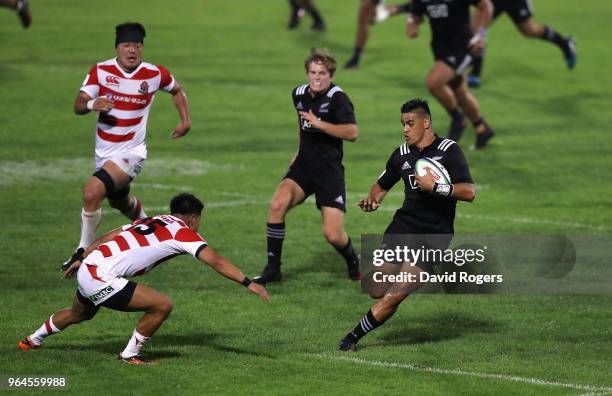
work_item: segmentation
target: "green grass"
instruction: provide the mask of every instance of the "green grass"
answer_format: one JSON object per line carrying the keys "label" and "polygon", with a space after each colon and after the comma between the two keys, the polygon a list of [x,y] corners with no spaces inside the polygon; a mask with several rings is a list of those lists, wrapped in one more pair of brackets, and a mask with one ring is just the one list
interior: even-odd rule
{"label": "green grass", "polygon": [[[296,147],[295,116],[290,99],[291,88],[306,81],[301,63],[311,46],[328,46],[342,63],[351,56],[357,1],[319,1],[330,30],[324,34],[311,33],[307,23],[294,33],[285,30],[288,7],[283,1],[150,1],[145,5],[112,0],[97,5],[72,0],[32,1],[33,27],[22,32],[14,13],[0,8],[0,216],[4,225],[0,235],[1,318],[0,325],[0,375],[54,374],[68,376],[72,393],[89,394],[108,388],[114,393],[183,394],[222,393],[285,394],[289,393],[528,394],[581,394],[587,390],[362,364],[335,359],[343,356],[334,351],[338,341],[368,309],[372,302],[345,279],[342,261],[323,240],[318,213],[311,202],[290,212],[284,258],[285,282],[269,287],[273,300],[268,306],[190,258],[175,259],[139,280],[171,296],[176,308],[145,350],[161,364],[153,368],[127,367],[113,359],[128,340],[138,315],[102,310],[97,318],[47,340],[44,349],[30,353],[17,351],[16,342],[41,324],[55,310],[70,303],[76,283],[61,279],[57,266],[74,249],[79,233],[80,190],[92,167],[94,116],[76,117],[71,104],[91,64],[113,56],[114,25],[129,20],[140,20],[148,30],[144,59],[167,66],[188,91],[194,127],[185,139],[174,141],[168,136],[178,119],[169,96],[160,92],[148,123],[149,160],[132,189],[152,212],[164,211],[170,196],[187,189],[208,202],[202,235],[249,274],[257,274],[265,260],[265,226],[268,202]],[[612,84],[609,44],[611,3],[605,0],[582,2],[535,1],[535,18],[577,38],[580,57],[576,71],[568,72],[556,47],[521,37],[507,17],[498,20],[491,30],[483,88],[475,92],[485,117],[499,133],[485,152],[468,151],[474,135],[469,129],[462,143],[480,192],[474,204],[459,204],[455,230],[463,234],[559,233],[574,234],[612,234],[611,163],[609,88]],[[612,387],[610,295],[524,295],[460,296],[419,294],[409,298],[386,325],[362,340],[362,350],[350,358],[426,367],[537,378],[548,381]],[[355,106],[361,134],[357,143],[344,145],[348,200],[352,202],[367,192],[392,150],[402,142],[398,108],[407,98],[431,98],[435,130],[444,135],[448,120],[443,110],[425,90],[424,77],[431,64],[428,27],[417,41],[405,40],[403,17],[374,27],[360,71],[338,71],[335,81],[349,94]],[[385,203],[387,210],[364,216],[351,206],[346,217],[346,228],[356,241],[360,234],[382,233],[402,198],[399,184]],[[126,220],[105,205],[102,230],[123,224]]]}

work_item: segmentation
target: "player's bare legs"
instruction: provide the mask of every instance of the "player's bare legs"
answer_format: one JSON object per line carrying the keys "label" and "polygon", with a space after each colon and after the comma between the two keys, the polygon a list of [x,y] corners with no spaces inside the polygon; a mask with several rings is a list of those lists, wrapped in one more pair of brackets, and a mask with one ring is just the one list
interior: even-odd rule
{"label": "player's bare legs", "polygon": [[253,279],[254,282],[261,284],[280,281],[282,277],[280,268],[281,264],[282,248],[285,236],[285,217],[288,211],[305,200],[305,194],[301,187],[292,179],[286,178],[279,183],[271,201],[266,228],[267,246],[267,264],[261,274]]}
{"label": "player's bare legs", "polygon": [[573,69],[577,61],[577,54],[574,41],[571,37],[564,37],[548,26],[537,23],[533,18],[530,18],[525,21],[517,25],[517,27],[524,36],[528,38],[539,38],[543,40],[548,41],[558,46],[563,53],[568,69]]}
{"label": "player's bare legs", "polygon": [[55,312],[50,318],[46,320],[40,328],[19,343],[19,348],[25,350],[39,348],[45,338],[51,335],[56,334],[68,327],[68,326],[92,319],[98,311],[98,307],[88,306],[80,302],[78,298],[75,296],[72,306]]}
{"label": "player's bare legs", "polygon": [[[104,199],[108,196],[110,206],[119,210],[132,221],[146,216],[141,204],[137,198],[132,196],[116,197],[109,193],[105,184],[99,176],[90,176],[83,189],[83,204],[81,216],[81,237],[76,251],[71,258],[63,263],[62,268],[64,270],[70,266],[73,262],[79,259],[85,248],[91,244],[95,238],[96,232],[101,220],[102,212],[101,205]],[[110,177],[114,193],[128,186],[131,180],[129,176],[118,165],[111,161],[107,161],[103,164],[102,169]]]}
{"label": "player's bare legs", "polygon": [[481,115],[479,103],[469,90],[466,80],[463,76],[458,76],[449,84],[453,89],[459,105],[464,112],[473,124],[476,135],[476,142],[474,148],[480,149],[485,147],[490,139],[494,136],[494,131],[490,128]]}
{"label": "player's bare legs", "polygon": [[268,219],[268,223],[279,223],[284,222],[285,216],[288,211],[300,203],[306,198],[304,192],[301,188],[294,180],[286,178],[280,182],[273,196],[269,210]]}
{"label": "player's bare legs", "polygon": [[449,84],[456,76],[455,71],[448,65],[441,61],[436,61],[426,78],[426,84],[429,91],[435,96],[438,101],[446,110],[451,118],[451,122],[449,130],[448,137],[453,140],[458,141],[460,138],[466,125],[464,116],[459,109],[459,105],[453,89]]}
{"label": "player's bare legs", "polygon": [[128,343],[123,351],[119,354],[119,358],[127,363],[134,364],[148,364],[153,362],[140,358],[140,350],[144,345],[168,317],[172,311],[173,305],[169,297],[150,287],[139,284],[136,287],[129,303],[125,309],[127,311],[144,311],[145,313],[139,321]]}
{"label": "player's bare legs", "polygon": [[328,242],[342,255],[346,262],[348,275],[351,280],[361,280],[361,274],[359,271],[359,259],[355,252],[350,238],[344,229],[343,223],[344,217],[344,212],[338,208],[322,206],[321,211],[323,232]]}
{"label": "player's bare legs", "polygon": [[352,331],[347,334],[340,342],[339,350],[344,351],[355,351],[357,342],[369,332],[380,326],[394,314],[401,303],[404,300],[421,286],[420,279],[420,273],[425,271],[419,267],[410,265],[408,262],[402,266],[401,271],[414,277],[414,282],[395,282],[379,301],[375,303],[365,316],[359,322]]}
{"label": "player's bare legs", "polygon": [[357,30],[352,58],[344,65],[344,69],[350,69],[358,67],[361,54],[368,39],[370,22],[375,14],[376,6],[376,2],[373,0],[361,0],[357,21]]}

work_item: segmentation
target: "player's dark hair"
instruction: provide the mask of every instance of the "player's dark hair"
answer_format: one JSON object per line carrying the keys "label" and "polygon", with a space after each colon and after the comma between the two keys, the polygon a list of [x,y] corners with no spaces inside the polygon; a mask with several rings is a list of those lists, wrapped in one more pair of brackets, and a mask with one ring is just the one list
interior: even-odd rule
{"label": "player's dark hair", "polygon": [[195,214],[200,215],[204,207],[203,203],[196,197],[194,195],[186,193],[182,193],[173,197],[170,202],[170,210],[171,214]]}
{"label": "player's dark hair", "polygon": [[337,63],[334,57],[327,49],[323,48],[311,48],[310,55],[304,60],[304,66],[307,73],[308,71],[309,65],[314,62],[315,63],[322,63],[326,69],[330,74],[333,77],[337,67]]}
{"label": "player's dark hair", "polygon": [[431,120],[431,114],[429,106],[427,101],[423,99],[417,99],[413,99],[405,103],[401,107],[401,113],[403,114],[413,112],[421,113],[423,115],[427,115]]}
{"label": "player's dark hair", "polygon": [[140,23],[134,22],[126,22],[115,27],[116,37],[115,44],[115,48],[119,43],[126,42],[135,42],[144,43],[144,39],[146,35],[145,28]]}

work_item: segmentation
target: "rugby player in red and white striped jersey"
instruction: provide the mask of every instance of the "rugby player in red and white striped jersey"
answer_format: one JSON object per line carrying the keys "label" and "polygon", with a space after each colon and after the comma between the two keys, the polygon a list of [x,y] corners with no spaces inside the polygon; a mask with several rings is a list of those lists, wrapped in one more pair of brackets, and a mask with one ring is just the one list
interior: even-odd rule
{"label": "rugby player in red and white striped jersey", "polygon": [[81,87],[74,106],[76,114],[83,115],[93,111],[97,112],[95,135],[95,172],[86,182],[83,193],[83,206],[81,216],[81,237],[76,252],[63,265],[64,270],[80,257],[85,248],[93,242],[97,228],[101,219],[101,204],[104,198],[108,198],[110,206],[119,210],[131,220],[145,218],[146,215],[139,200],[129,194],[130,183],[142,170],[147,154],[145,139],[148,115],[156,92],[162,90],[171,94],[181,120],[171,134],[171,138],[180,138],[188,132],[191,126],[188,104],[184,90],[166,68],[141,61],[145,34],[144,28],[139,23],[127,23],[116,26],[116,57],[96,64],[91,69]]}
{"label": "rugby player in red and white striped jersey", "polygon": [[163,215],[142,219],[114,230],[99,238],[85,250],[83,261],[78,260],[66,270],[65,276],[70,277],[77,273],[78,287],[72,307],[57,311],[37,330],[19,343],[19,348],[23,350],[39,348],[46,337],[59,332],[71,325],[93,318],[101,306],[120,311],[145,311],[138,323],[127,346],[119,355],[120,360],[132,364],[145,364],[151,362],[140,357],[140,349],[168,317],[172,309],[172,303],[168,297],[152,288],[136,283],[125,278],[144,274],[167,260],[182,254],[189,254],[204,262],[225,277],[242,284],[265,301],[270,301],[265,287],[252,282],[229,260],[217,254],[198,233],[203,205],[196,197],[190,194],[179,194],[170,201],[171,215]]}

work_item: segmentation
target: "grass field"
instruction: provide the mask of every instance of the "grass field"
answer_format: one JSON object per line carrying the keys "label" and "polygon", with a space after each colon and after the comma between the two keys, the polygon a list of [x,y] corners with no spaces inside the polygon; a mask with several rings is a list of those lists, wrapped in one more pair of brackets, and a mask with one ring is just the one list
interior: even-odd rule
{"label": "grass field", "polygon": [[[310,32],[308,19],[298,31],[285,30],[288,7],[285,1],[108,1],[97,3],[72,0],[32,1],[33,27],[23,32],[14,13],[0,8],[0,216],[4,225],[0,234],[1,319],[0,324],[0,375],[65,375],[71,393],[86,394],[103,391],[119,394],[313,394],[536,394],[567,395],[612,393],[612,295],[467,295],[423,294],[410,297],[387,324],[361,341],[362,350],[348,356],[335,351],[339,339],[359,320],[373,302],[345,278],[344,262],[323,239],[318,212],[310,201],[290,213],[284,255],[284,283],[269,287],[273,302],[267,305],[189,257],[174,260],[139,280],[171,296],[176,307],[144,352],[160,361],[157,367],[132,367],[118,363],[114,356],[124,347],[139,315],[102,310],[96,318],[47,340],[44,349],[25,353],[17,350],[17,341],[38,327],[53,311],[71,303],[76,281],[62,280],[58,267],[78,242],[81,187],[92,170],[94,116],[75,117],[71,104],[91,64],[114,56],[114,25],[136,19],[148,29],[144,60],[166,65],[187,89],[194,127],[186,138],[174,141],[168,135],[179,120],[168,94],[159,93],[148,123],[149,161],[131,190],[141,198],[149,212],[165,212],[168,199],[179,191],[190,191],[204,199],[208,207],[201,232],[218,251],[235,261],[247,274],[256,275],[265,263],[265,225],[268,202],[296,147],[295,116],[290,97],[290,89],[305,82],[302,62],[311,46],[327,46],[343,63],[351,54],[358,0],[318,1],[330,29],[324,34]],[[539,41],[523,39],[507,17],[499,19],[490,31],[484,86],[476,92],[485,117],[498,132],[490,147],[480,153],[467,150],[474,137],[470,128],[462,141],[479,193],[473,204],[459,204],[455,230],[463,234],[562,233],[575,235],[612,234],[610,96],[612,59],[609,48],[611,3],[607,0],[569,1],[535,0],[535,18],[577,38],[579,54],[577,69],[568,73],[557,48]],[[349,94],[355,106],[361,136],[355,144],[344,144],[348,200],[355,203],[365,193],[382,169],[390,152],[402,142],[398,107],[410,97],[431,98],[435,130],[444,135],[449,122],[443,110],[427,93],[423,79],[432,62],[427,26],[418,41],[405,40],[403,17],[375,26],[359,71],[338,71],[335,81]],[[403,198],[398,184],[380,212],[366,215],[349,206],[345,225],[355,241],[362,234],[382,233]],[[101,229],[107,230],[126,222],[106,205]]]}

